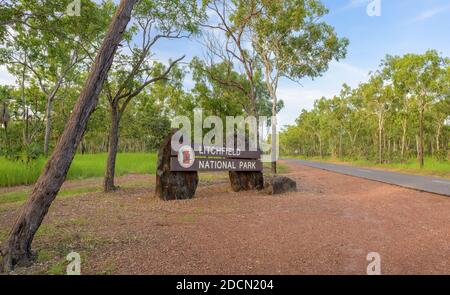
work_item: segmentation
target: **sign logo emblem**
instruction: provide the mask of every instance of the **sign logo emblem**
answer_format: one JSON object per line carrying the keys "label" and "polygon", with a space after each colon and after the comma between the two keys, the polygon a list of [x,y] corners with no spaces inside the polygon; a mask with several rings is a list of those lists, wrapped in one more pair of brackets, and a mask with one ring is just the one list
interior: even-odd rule
{"label": "sign logo emblem", "polygon": [[191,167],[194,163],[195,159],[195,153],[191,146],[186,145],[182,147],[181,147],[178,152],[178,161],[180,165],[181,166],[186,169]]}

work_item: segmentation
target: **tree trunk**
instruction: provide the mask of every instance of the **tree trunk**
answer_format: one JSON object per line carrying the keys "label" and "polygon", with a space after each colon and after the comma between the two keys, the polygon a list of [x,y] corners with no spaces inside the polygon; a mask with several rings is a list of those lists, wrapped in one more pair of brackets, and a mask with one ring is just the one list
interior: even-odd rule
{"label": "tree trunk", "polygon": [[9,151],[11,147],[10,148],[10,144],[11,146],[8,134],[8,128],[7,123],[4,123],[5,135],[5,140],[7,144],[6,146],[7,146],[8,151]]}
{"label": "tree trunk", "polygon": [[45,133],[44,142],[44,155],[47,156],[48,156],[49,147],[49,143],[51,134],[51,116],[53,104],[53,99],[49,97],[47,100],[46,113]]}
{"label": "tree trunk", "polygon": [[437,129],[436,136],[436,151],[439,153],[441,149],[440,148],[440,137],[442,126],[443,125],[439,124]]}
{"label": "tree trunk", "polygon": [[86,144],[85,140],[82,140],[81,142],[81,146],[80,151],[83,156],[86,152]]}
{"label": "tree trunk", "polygon": [[340,127],[339,142],[339,158],[341,159],[343,155],[342,150],[342,126]]}
{"label": "tree trunk", "polygon": [[120,117],[119,111],[117,105],[111,105],[111,123],[109,136],[108,153],[104,182],[104,192],[110,192],[116,190],[114,183],[115,171],[116,158],[118,150],[119,131]]}
{"label": "tree trunk", "polygon": [[[271,172],[275,174],[277,173],[277,167],[276,163],[277,153],[277,142],[276,138],[277,128],[277,117],[276,119],[277,111],[277,96],[276,94],[278,82],[278,73],[271,82],[271,69],[272,67],[268,56],[265,53],[263,56],[263,61],[265,69],[265,82],[270,95],[272,99],[272,117],[271,148]],[[256,112],[254,115],[256,116]]]}
{"label": "tree trunk", "polygon": [[26,147],[29,143],[29,135],[28,108],[26,104],[25,89],[25,80],[26,68],[27,67],[23,66],[22,76],[21,83],[21,96],[23,107],[23,119],[24,123],[23,136],[23,145]]}
{"label": "tree trunk", "polygon": [[405,145],[406,139],[407,123],[407,119],[405,118],[402,123],[402,133],[401,150],[401,160],[404,161]]}
{"label": "tree trunk", "polygon": [[419,163],[420,161],[420,137],[417,133],[416,138],[416,158]]}
{"label": "tree trunk", "polygon": [[432,156],[434,156],[434,145],[432,140],[430,140],[429,143],[428,147],[429,149],[429,154]]}
{"label": "tree trunk", "polygon": [[391,139],[390,136],[387,140],[387,162],[390,162],[391,158],[391,152],[392,154],[391,147]]}
{"label": "tree trunk", "polygon": [[277,164],[276,160],[277,140],[276,136],[277,130],[277,126],[276,109],[277,99],[275,95],[274,95],[273,99],[272,118],[272,131],[271,146],[272,144],[271,151],[271,172],[275,174],[277,173]]}
{"label": "tree trunk", "polygon": [[63,132],[41,175],[37,181],[27,202],[23,205],[9,234],[1,249],[2,258],[2,267],[4,271],[10,271],[17,265],[29,264],[32,260],[31,245],[33,238],[44,218],[52,202],[55,198],[65,178],[79,143],[85,131],[90,116],[98,102],[98,98],[117,49],[130,18],[133,7],[137,0],[121,0],[101,47],[92,66],[88,77],[75,105]]}
{"label": "tree trunk", "polygon": [[420,168],[423,168],[424,166],[424,121],[424,109],[422,106],[419,111],[419,162]]}
{"label": "tree trunk", "polygon": [[321,159],[323,158],[322,143],[322,139],[320,135],[318,135],[319,143],[319,154]]}
{"label": "tree trunk", "polygon": [[59,89],[60,88],[63,81],[63,76],[59,78],[52,91],[47,97],[46,116],[46,123],[44,143],[44,152],[45,156],[48,156],[49,149],[49,145],[51,134],[52,116],[53,102]]}
{"label": "tree trunk", "polygon": [[381,123],[379,123],[378,134],[378,160],[379,164],[382,164],[383,154],[383,150],[382,152],[383,146],[383,140],[382,135],[383,131],[381,125]]}

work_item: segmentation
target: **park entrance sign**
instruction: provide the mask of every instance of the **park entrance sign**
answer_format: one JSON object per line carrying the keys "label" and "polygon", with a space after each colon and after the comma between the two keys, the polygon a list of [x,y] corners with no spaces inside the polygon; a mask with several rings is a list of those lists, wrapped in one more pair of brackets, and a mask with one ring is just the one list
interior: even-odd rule
{"label": "park entrance sign", "polygon": [[261,159],[260,161],[261,151],[247,151],[219,146],[201,146],[193,147],[186,145],[181,147],[178,151],[171,149],[170,169],[175,172],[188,171],[224,171],[247,172],[259,172],[263,170]]}
{"label": "park entrance sign", "polygon": [[172,200],[189,199],[193,198],[199,181],[198,173],[202,171],[219,171],[228,172],[230,181],[231,187],[235,192],[255,189],[260,190],[264,188],[263,167],[261,159],[262,157],[262,152],[256,149],[251,149],[245,150],[237,144],[231,144],[226,146],[209,144],[201,144],[189,143],[177,145],[178,140],[172,141],[172,136],[178,130],[173,130],[163,141],[159,149],[156,173],[156,178],[155,195],[164,200]]}

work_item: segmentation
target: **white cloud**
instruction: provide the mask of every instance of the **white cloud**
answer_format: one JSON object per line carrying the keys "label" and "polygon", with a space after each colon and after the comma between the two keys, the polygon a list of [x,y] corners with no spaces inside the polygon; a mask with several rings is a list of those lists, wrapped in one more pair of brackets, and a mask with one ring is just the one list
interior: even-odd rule
{"label": "white cloud", "polygon": [[418,22],[426,20],[432,18],[437,15],[445,12],[450,10],[450,5],[446,5],[448,6],[437,7],[427,10],[424,11],[417,16],[410,21],[412,22]]}

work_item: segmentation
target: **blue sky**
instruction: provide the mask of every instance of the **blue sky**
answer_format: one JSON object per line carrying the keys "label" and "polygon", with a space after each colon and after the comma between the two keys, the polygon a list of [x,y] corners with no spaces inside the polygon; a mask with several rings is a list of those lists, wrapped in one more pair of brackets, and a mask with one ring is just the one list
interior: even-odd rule
{"label": "blue sky", "polygon": [[[365,10],[370,2],[379,0],[322,0],[331,12],[323,19],[334,26],[339,36],[346,37],[350,40],[346,59],[331,63],[329,70],[321,77],[315,80],[305,79],[299,84],[286,80],[281,81],[279,88],[279,97],[285,101],[285,107],[279,115],[280,126],[294,123],[302,108],[308,109],[312,107],[314,100],[323,96],[330,97],[339,92],[343,83],[356,87],[359,83],[367,80],[369,72],[376,69],[383,58],[386,54],[400,55],[408,52],[421,53],[429,49],[435,49],[446,56],[450,56],[450,0],[381,0],[381,16],[369,16]],[[186,54],[186,62],[196,55],[202,57],[202,46],[198,41],[185,39],[161,43],[155,49],[155,55],[156,59],[163,61]],[[4,67],[0,67],[0,84],[15,84],[15,79],[7,74]],[[189,76],[184,84],[187,89],[193,86]]]}

